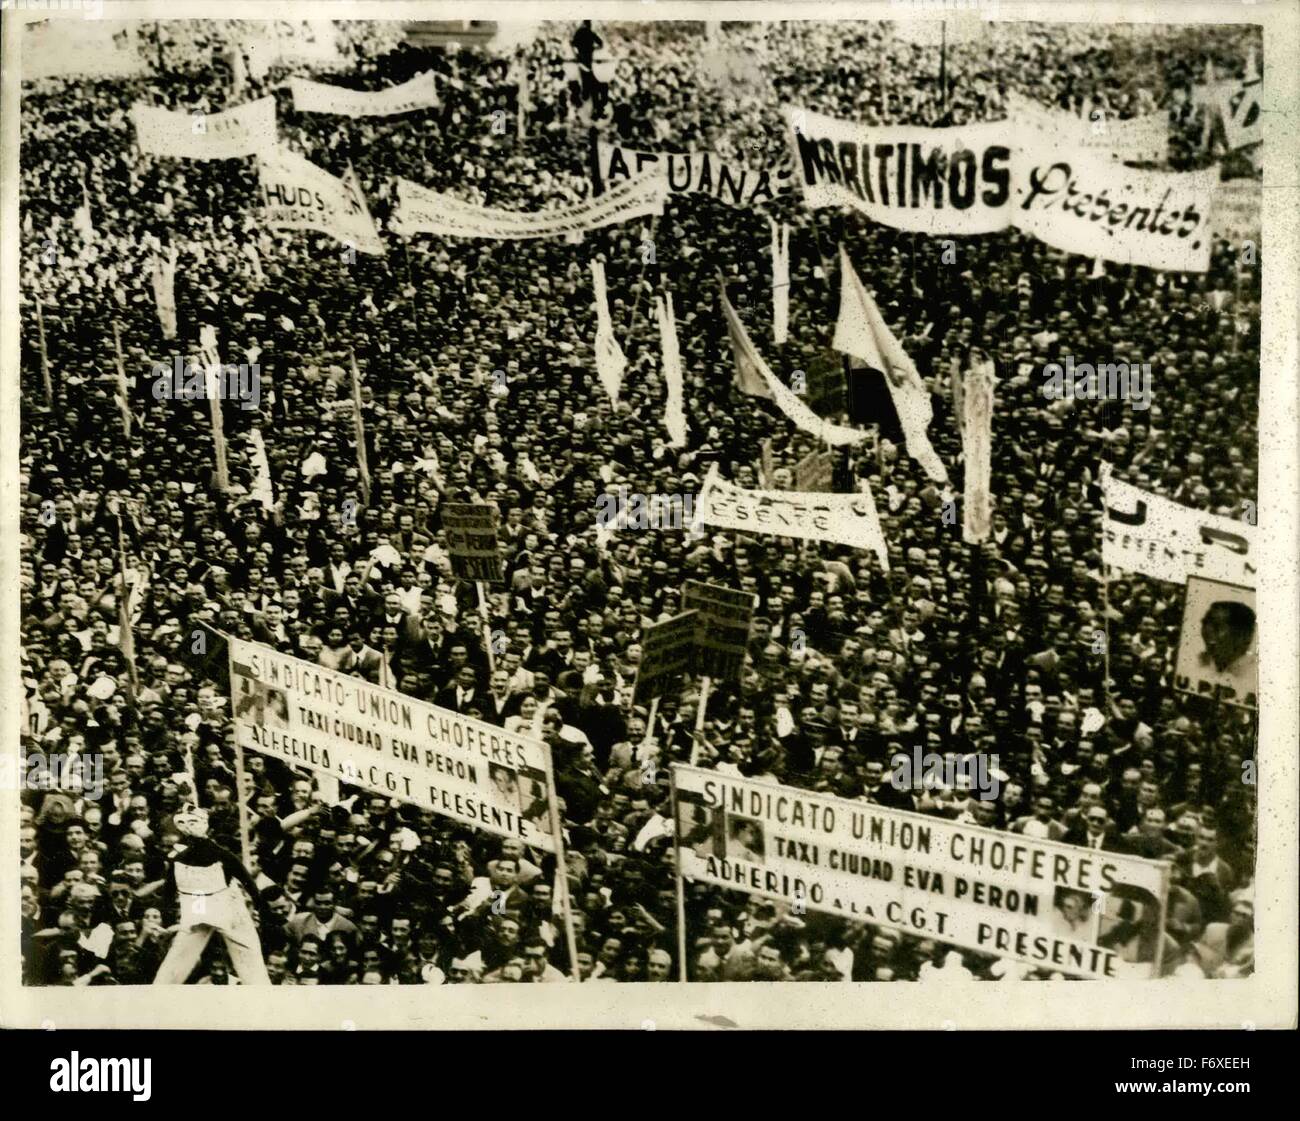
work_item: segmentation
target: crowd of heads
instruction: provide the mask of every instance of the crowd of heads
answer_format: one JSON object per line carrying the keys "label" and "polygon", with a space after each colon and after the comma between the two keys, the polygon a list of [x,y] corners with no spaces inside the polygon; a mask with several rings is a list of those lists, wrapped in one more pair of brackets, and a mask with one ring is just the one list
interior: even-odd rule
{"label": "crowd of heads", "polygon": [[[36,984],[149,983],[178,916],[161,884],[187,798],[209,809],[212,838],[240,853],[239,801],[249,809],[255,919],[273,983],[342,984],[677,980],[679,972],[667,767],[679,761],[1038,837],[1170,860],[1173,870],[1163,969],[1202,977],[1249,972],[1256,801],[1242,774],[1256,743],[1251,714],[1177,693],[1171,683],[1183,588],[1102,568],[1098,467],[1153,493],[1235,517],[1257,496],[1258,272],[1221,240],[1204,275],[1167,274],[1064,255],[1016,231],[958,240],[954,265],[937,240],[800,204],[797,193],[758,209],[671,195],[661,217],[564,239],[501,242],[387,235],[384,256],[350,252],[330,238],[260,227],[255,160],[194,161],[140,155],[128,112],[136,102],[220,112],[232,90],[225,25],[162,23],[140,35],[161,66],[140,79],[42,80],[24,87],[21,141],[23,405],[22,643],[27,761],[73,756],[102,760],[104,797],[51,781],[24,791],[21,823],[24,977]],[[714,151],[757,167],[788,161],[786,102],[854,121],[923,124],[1000,119],[1010,90],[1071,112],[1084,102],[1114,118],[1167,109],[1173,169],[1209,163],[1188,94],[1208,57],[1227,73],[1246,56],[1249,29],[999,25],[980,41],[939,49],[900,41],[887,24],[787,23],[728,27],[718,48],[694,24],[596,25],[616,66],[597,131],[638,150]],[[946,372],[978,346],[996,363],[992,537],[972,548],[944,512],[944,496],[888,436],[835,454],[835,490],[871,484],[889,550],[888,573],[871,553],[826,543],[661,528],[596,534],[599,493],[694,495],[711,465],[740,486],[759,487],[762,440],[786,468],[810,448],[781,414],[737,390],[717,296],[719,270],[752,337],[780,377],[802,369],[823,389],[843,377],[831,346],[841,243],[934,394],[933,446],[955,474],[961,450]],[[554,757],[568,852],[563,871],[545,854],[362,789],[334,803],[305,771],[248,751],[238,783],[222,634],[247,639],[545,739]],[[280,141],[339,176],[353,166],[378,222],[392,213],[398,176],[495,208],[538,211],[590,192],[582,83],[573,81],[573,24],[547,24],[521,53],[531,84],[524,138],[494,129],[494,110],[517,111],[512,64],[481,49],[428,47],[348,24],[349,84],[379,89],[434,69],[441,105],[418,114],[357,120],[295,113],[280,68],[247,79],[239,100],[275,94]],[[924,980],[958,970],[982,978],[1049,975],[911,934],[688,881],[686,975],[692,980]],[[678,611],[685,579],[722,584],[758,597],[741,678],[714,684],[698,735],[693,679],[663,694],[652,728],[632,694],[645,626]],[[153,399],[151,364],[196,352],[201,327],[215,327],[223,361],[258,365],[259,407],[223,410],[232,487],[216,489],[207,403]],[[1039,370],[1064,355],[1133,355],[1153,362],[1152,407],[1043,399]],[[439,510],[447,500],[496,503],[505,582],[487,587],[485,628],[473,585],[454,579]],[[992,799],[962,784],[898,790],[891,760],[916,748],[941,755],[996,754],[1003,781]],[[688,444],[669,448],[653,297],[673,294],[685,373]],[[589,261],[604,260],[613,322],[629,366],[616,404],[595,377]],[[790,342],[769,344],[769,216],[791,225]],[[148,261],[177,246],[177,341],[162,337]],[[371,478],[364,502],[348,383],[356,356]],[[231,967],[214,939],[194,979],[229,984]],[[118,637],[123,566],[129,577],[133,674]],[[130,439],[116,401],[114,326],[129,382]],[[555,905],[556,871],[568,877],[577,960]],[[275,501],[261,501],[252,431],[265,445]],[[44,400],[36,316],[39,301],[55,396]],[[73,216],[88,201],[93,237],[74,229]],[[821,411],[849,407],[828,390]]]}

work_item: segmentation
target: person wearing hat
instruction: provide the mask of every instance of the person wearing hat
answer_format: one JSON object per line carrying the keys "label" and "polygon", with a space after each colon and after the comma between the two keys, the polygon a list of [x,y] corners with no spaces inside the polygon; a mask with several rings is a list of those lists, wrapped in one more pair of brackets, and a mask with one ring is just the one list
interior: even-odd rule
{"label": "person wearing hat", "polygon": [[172,856],[167,875],[168,884],[176,890],[179,907],[179,927],[154,980],[154,985],[185,984],[213,934],[221,934],[232,966],[243,984],[270,984],[257,931],[236,883],[244,888],[252,900],[260,898],[256,882],[238,858],[208,837],[208,812],[188,803],[173,818],[183,838],[182,847]]}

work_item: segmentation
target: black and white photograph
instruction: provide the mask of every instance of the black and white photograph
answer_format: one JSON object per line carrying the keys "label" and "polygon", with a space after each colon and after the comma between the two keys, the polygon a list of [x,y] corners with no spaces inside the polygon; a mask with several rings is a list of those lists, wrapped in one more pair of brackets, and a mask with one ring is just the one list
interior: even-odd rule
{"label": "black and white photograph", "polygon": [[914,3],[347,4],[149,3],[3,3],[4,539],[5,835],[19,866],[3,929],[6,1023],[225,1028],[387,1027],[719,1027],[1109,1027],[1294,1026],[1296,886],[1297,5]]}

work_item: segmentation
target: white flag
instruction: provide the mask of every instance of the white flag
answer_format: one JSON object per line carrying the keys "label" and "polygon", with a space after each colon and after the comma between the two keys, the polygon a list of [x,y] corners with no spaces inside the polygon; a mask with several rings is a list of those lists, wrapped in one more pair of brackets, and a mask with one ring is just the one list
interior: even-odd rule
{"label": "white flag", "polygon": [[991,425],[994,402],[994,365],[991,359],[984,359],[966,373],[962,392],[961,433],[965,462],[965,478],[963,508],[963,540],[969,544],[982,544],[991,531],[992,502],[991,497]]}
{"label": "white flag", "polygon": [[670,436],[670,446],[676,448],[684,446],[687,438],[687,426],[684,411],[683,373],[672,299],[670,293],[666,300],[662,297],[655,297],[656,314],[660,331],[663,367],[667,391],[664,418],[664,424]]}
{"label": "white flag", "polygon": [[177,336],[177,321],[174,282],[179,249],[173,244],[169,249],[168,256],[164,259],[155,254],[151,257],[151,278],[160,325],[165,339],[174,340]]}
{"label": "white flag", "polygon": [[773,320],[774,342],[778,345],[785,344],[788,335],[790,274],[789,269],[789,246],[790,226],[768,219],[772,232],[773,282]]}
{"label": "white flag", "polygon": [[200,364],[204,371],[214,443],[217,488],[223,491],[229,490],[229,479],[227,463],[227,451],[222,412],[222,370],[215,328],[205,324],[200,331]]}
{"label": "white flag", "polygon": [[597,373],[612,402],[618,402],[622,378],[626,367],[626,359],[615,338],[608,303],[604,265],[601,261],[592,261],[590,265],[594,289],[597,326],[594,347]]}
{"label": "white flag", "polygon": [[874,301],[865,289],[853,268],[846,251],[841,245],[841,289],[838,321],[832,345],[835,349],[854,357],[883,373],[904,434],[908,453],[920,464],[932,481],[943,483],[948,481],[946,469],[931,445],[927,432],[933,413],[930,395],[915,366],[888,328]]}
{"label": "white flag", "polygon": [[251,494],[267,512],[273,510],[275,504],[270,466],[263,438],[259,428],[254,428],[250,435],[252,446],[251,461],[253,468],[253,479],[251,489]]}

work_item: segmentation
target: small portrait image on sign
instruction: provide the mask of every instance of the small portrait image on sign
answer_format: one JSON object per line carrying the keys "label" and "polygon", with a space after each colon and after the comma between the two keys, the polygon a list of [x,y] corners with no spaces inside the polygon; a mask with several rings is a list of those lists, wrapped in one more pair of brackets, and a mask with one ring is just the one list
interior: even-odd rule
{"label": "small portrait image on sign", "polygon": [[1189,692],[1234,705],[1253,709],[1257,707],[1259,641],[1254,589],[1191,576],[1187,583],[1183,620],[1175,670],[1175,686],[1179,691]]}
{"label": "small portrait image on sign", "polygon": [[755,819],[729,815],[727,822],[727,838],[725,854],[727,858],[741,860],[760,865],[765,864],[765,854],[766,840],[763,825]]}
{"label": "small portrait image on sign", "polygon": [[489,764],[488,769],[490,778],[493,785],[503,801],[512,808],[520,808],[520,785],[516,773],[508,768],[497,764]]}
{"label": "small portrait image on sign", "polygon": [[231,675],[235,699],[235,717],[268,728],[283,729],[288,727],[289,721],[288,702],[284,691],[269,686],[251,677],[236,672]]}
{"label": "small portrait image on sign", "polygon": [[[539,831],[549,832],[551,828],[550,813],[551,809],[544,775],[533,775],[526,772],[515,775],[520,803],[521,817]],[[492,781],[497,781],[495,774]]]}
{"label": "small portrait image on sign", "polygon": [[1138,965],[1154,962],[1157,954],[1159,933],[1160,903],[1150,892],[1134,885],[1116,884],[1113,891],[1104,896],[1097,944],[1116,953],[1122,963]]}
{"label": "small portrait image on sign", "polygon": [[677,805],[677,829],[680,847],[684,853],[691,853],[700,858],[705,858],[722,855],[717,844],[718,829],[723,817],[710,808],[690,800],[679,798]]}
{"label": "small portrait image on sign", "polygon": [[1053,911],[1050,924],[1056,936],[1077,941],[1095,941],[1097,918],[1094,906],[1096,896],[1076,889],[1057,887],[1053,895]]}

